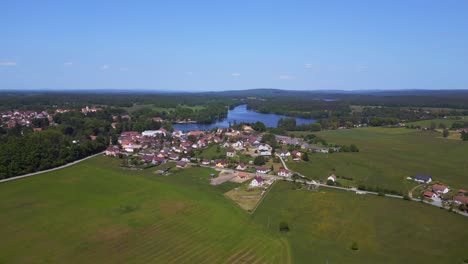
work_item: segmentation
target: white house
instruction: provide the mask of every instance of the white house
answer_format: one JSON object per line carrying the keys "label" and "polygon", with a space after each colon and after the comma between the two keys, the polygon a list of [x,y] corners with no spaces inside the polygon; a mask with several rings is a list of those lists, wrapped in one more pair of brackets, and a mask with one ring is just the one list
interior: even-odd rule
{"label": "white house", "polygon": [[278,171],[278,176],[286,177],[290,177],[292,176],[292,172],[286,169],[283,168]]}
{"label": "white house", "polygon": [[147,130],[142,132],[142,135],[145,136],[154,137],[158,135],[161,135],[166,136],[167,131],[164,129],[162,128],[158,130]]}
{"label": "white house", "polygon": [[291,156],[291,153],[287,150],[283,150],[279,151],[279,156],[282,157],[287,157]]}
{"label": "white house", "polygon": [[260,154],[262,156],[271,156],[272,155],[271,151],[267,150],[265,151],[261,151]]}
{"label": "white house", "polygon": [[271,147],[269,145],[265,144],[262,144],[260,145],[256,148],[260,151],[270,151]]}
{"label": "white house", "polygon": [[233,149],[228,149],[226,153],[226,156],[229,157],[234,157],[236,155],[236,151]]}
{"label": "white house", "polygon": [[258,187],[262,185],[263,185],[264,181],[262,177],[255,177],[249,185],[251,187]]}
{"label": "white house", "polygon": [[247,167],[244,163],[239,163],[237,167],[236,166],[236,170],[242,170],[242,171],[248,168]]}
{"label": "white house", "polygon": [[434,184],[432,188],[434,192],[438,193],[442,193],[444,194],[449,192],[449,188],[447,186],[438,184]]}

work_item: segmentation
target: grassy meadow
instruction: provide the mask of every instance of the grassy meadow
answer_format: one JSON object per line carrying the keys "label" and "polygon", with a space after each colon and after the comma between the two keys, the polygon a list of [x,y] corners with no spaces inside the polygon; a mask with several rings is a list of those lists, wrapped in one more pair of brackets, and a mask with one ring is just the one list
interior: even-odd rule
{"label": "grassy meadow", "polygon": [[[58,171],[0,184],[0,237],[0,263],[327,263],[410,263],[458,263],[466,256],[467,218],[420,203],[374,196],[360,196],[353,193],[323,189],[318,192],[292,190],[291,183],[277,182],[254,213],[250,215],[224,194],[241,185],[227,182],[215,187],[208,184],[212,169],[196,167],[176,171],[168,176],[155,175],[156,168],[138,171],[119,168],[119,160],[100,156]],[[291,229],[288,233],[279,232],[279,221],[287,221]],[[358,242],[359,250],[354,252],[349,248],[352,242]]]}
{"label": "grassy meadow", "polygon": [[[406,180],[407,177],[417,174],[425,174],[432,175],[433,179],[455,188],[468,188],[468,142],[443,139],[438,132],[422,131],[403,128],[361,128],[359,129],[325,131],[315,134],[331,143],[344,144],[356,144],[361,152],[355,153],[338,153],[328,154],[316,153],[309,155],[310,162],[289,162],[288,166],[292,169],[300,172],[315,179],[325,179],[334,168],[336,174],[352,178],[356,185],[361,184],[368,186],[379,186],[385,188],[404,192],[415,184]],[[299,135],[299,131],[293,133]]]}
{"label": "grassy meadow", "polygon": [[266,263],[289,263],[289,248],[285,240],[277,235],[266,231],[265,227],[250,220],[249,216],[233,202],[225,198],[223,194],[237,185],[229,183],[216,187],[209,185],[209,175],[213,170],[205,168],[193,168],[180,171],[169,176],[154,175],[153,170],[141,171],[124,170],[118,167],[119,160],[105,157],[98,157],[68,168],[34,177],[0,184],[0,209],[2,213],[0,220],[0,263],[218,263],[222,262],[243,263],[256,261]]}
{"label": "grassy meadow", "polygon": [[[253,216],[253,220],[268,227],[272,233],[278,232],[278,222],[285,221],[289,224],[290,232],[282,233],[290,245],[293,263],[461,263],[468,258],[468,253],[466,249],[468,233],[466,217],[461,216],[420,203],[368,195],[359,195],[352,193],[324,188],[320,188],[318,192],[303,190],[291,190],[292,183],[278,182],[259,206]],[[356,241],[359,250],[351,250],[351,246]]]}

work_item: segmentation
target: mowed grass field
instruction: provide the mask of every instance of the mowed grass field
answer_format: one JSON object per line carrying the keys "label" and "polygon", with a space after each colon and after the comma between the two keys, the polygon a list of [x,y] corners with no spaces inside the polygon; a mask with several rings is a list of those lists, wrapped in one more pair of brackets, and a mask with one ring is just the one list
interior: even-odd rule
{"label": "mowed grass field", "polygon": [[356,144],[361,152],[355,153],[338,153],[328,154],[316,153],[309,155],[310,162],[289,162],[288,166],[292,169],[300,172],[315,179],[325,179],[331,170],[335,169],[337,175],[353,178],[356,183],[374,187],[379,186],[385,188],[404,192],[414,185],[405,178],[417,174],[425,174],[432,175],[433,179],[455,188],[468,189],[468,142],[443,139],[438,132],[420,131],[403,128],[361,128],[359,129],[325,131],[315,134],[331,143],[346,144]]}
{"label": "mowed grass field", "polygon": [[[288,224],[291,231],[283,234],[290,244],[293,263],[461,263],[468,258],[467,244],[468,230],[468,218],[453,213],[420,203],[369,195],[360,195],[350,192],[322,188],[317,192],[302,190],[291,190],[292,183],[278,182],[266,197],[253,216],[254,221],[268,227],[272,232],[278,232],[278,223],[285,220]],[[353,242],[357,242],[359,250],[350,250]]]}
{"label": "mowed grass field", "polygon": [[209,174],[215,171],[205,168],[192,168],[180,171],[169,176],[159,176],[149,171],[135,171],[120,169],[118,160],[105,157],[98,157],[58,171],[15,181],[0,184],[0,263],[223,263],[290,263],[289,248],[286,239],[269,231],[261,224],[251,221],[250,216],[222,194],[236,186],[232,183],[216,187],[209,185]]}

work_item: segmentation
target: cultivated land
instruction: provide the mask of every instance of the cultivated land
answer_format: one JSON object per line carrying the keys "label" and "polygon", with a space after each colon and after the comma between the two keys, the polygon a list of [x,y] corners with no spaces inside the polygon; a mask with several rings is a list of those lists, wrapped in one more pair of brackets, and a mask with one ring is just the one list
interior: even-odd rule
{"label": "cultivated land", "polygon": [[[431,174],[435,181],[440,181],[454,188],[468,188],[468,142],[443,139],[440,133],[428,131],[421,131],[403,128],[361,128],[359,129],[325,131],[315,134],[331,143],[346,144],[356,144],[361,152],[355,153],[341,153],[325,154],[317,153],[309,155],[310,162],[289,162],[288,167],[314,179],[325,179],[332,169],[336,170],[335,174],[353,178],[355,183],[373,187],[378,186],[385,188],[405,192],[415,185],[405,179],[416,174]],[[294,132],[296,136],[301,132]]]}
{"label": "cultivated land", "polygon": [[[452,213],[419,203],[368,195],[359,195],[352,193],[323,188],[318,193],[305,190],[291,190],[292,183],[278,182],[265,198],[252,217],[254,221],[268,227],[271,233],[277,232],[279,221],[285,221],[289,224],[290,232],[282,234],[290,244],[293,263],[342,263],[462,263],[468,256],[466,248],[468,234],[466,218]],[[357,251],[350,250],[353,242],[357,242],[359,247]]]}
{"label": "cultivated land", "polygon": [[238,185],[229,182],[217,187],[209,185],[209,175],[215,171],[205,168],[193,168],[180,171],[169,176],[156,176],[152,170],[140,171],[125,170],[118,167],[120,160],[104,157],[98,157],[68,168],[34,177],[0,184],[0,238],[0,262],[11,263],[186,263],[216,263],[223,262],[244,263],[248,262],[289,263],[289,248],[284,238],[267,231],[265,227],[250,220],[250,216],[230,200],[226,199],[223,194]]}
{"label": "cultivated land", "polygon": [[[13,263],[220,263],[309,263],[314,262],[325,263],[327,259],[332,263],[403,263],[442,263],[455,263],[466,257],[466,218],[420,203],[367,195],[362,196],[347,192],[322,189],[318,192],[292,190],[290,183],[277,182],[253,215],[248,214],[233,202],[226,198],[223,194],[240,185],[228,182],[212,187],[209,182],[212,169],[196,167],[177,171],[168,176],[154,175],[155,168],[142,171],[126,170],[119,167],[120,160],[106,157],[97,157],[68,168],[34,177],[0,184],[0,236],[7,239],[0,240],[0,262]],[[292,229],[288,234],[280,233],[278,227],[279,221],[287,221]],[[349,246],[355,241],[359,243],[359,251],[352,251]]]}

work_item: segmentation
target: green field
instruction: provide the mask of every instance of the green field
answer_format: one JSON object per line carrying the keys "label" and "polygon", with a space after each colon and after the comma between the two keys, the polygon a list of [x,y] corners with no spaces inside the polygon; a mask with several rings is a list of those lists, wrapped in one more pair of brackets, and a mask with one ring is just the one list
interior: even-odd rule
{"label": "green field", "polygon": [[[290,183],[277,182],[252,216],[232,201],[226,198],[223,194],[240,185],[228,182],[218,186],[211,186],[208,179],[212,169],[196,167],[178,171],[168,176],[154,175],[156,168],[138,171],[119,168],[119,159],[97,157],[65,169],[15,181],[0,184],[0,237],[0,263],[292,263],[359,263],[421,263],[457,263],[466,256],[467,218],[419,203],[374,196],[359,196],[349,192],[323,190],[319,192],[299,191],[292,190]],[[285,235],[278,230],[279,222],[284,220],[290,224],[291,231]],[[358,242],[360,251],[350,251],[350,242]]]}
{"label": "green field", "polygon": [[287,263],[289,259],[289,249],[285,240],[269,232],[261,225],[251,221],[248,215],[233,202],[225,198],[223,194],[236,186],[231,184],[214,187],[208,184],[211,169],[193,168],[166,176],[157,176],[153,173],[120,169],[118,160],[104,157],[98,157],[68,168],[38,176],[0,184],[0,209],[2,213],[0,220],[0,263],[208,263],[231,262],[243,263],[256,261],[270,263]]}
{"label": "green field", "polygon": [[429,128],[433,122],[434,123],[435,123],[437,128],[439,128],[439,124],[443,124],[448,128],[450,128],[454,122],[455,122],[459,121],[464,122],[468,121],[464,116],[462,116],[458,118],[460,119],[451,118],[445,119],[436,119],[424,120],[420,121],[410,122],[405,125],[410,126],[410,125],[417,126],[425,127]]}
{"label": "green field", "polygon": [[[154,111],[161,112],[170,112],[175,110],[175,108],[170,108],[158,107],[153,104],[136,104],[131,107],[127,107],[123,108],[126,109],[129,113],[146,108],[148,108]],[[191,110],[195,111],[200,110],[206,108],[203,106],[199,105],[195,106],[181,105],[181,107],[193,109]]]}
{"label": "green field", "polygon": [[401,128],[361,128],[359,129],[324,131],[316,134],[331,143],[346,144],[356,144],[361,152],[355,153],[338,153],[328,154],[316,153],[309,155],[310,162],[289,162],[288,166],[293,170],[300,172],[315,179],[325,179],[331,170],[335,169],[337,175],[352,177],[357,184],[364,184],[368,186],[379,186],[385,188],[404,192],[414,184],[404,178],[418,174],[429,174],[436,180],[455,188],[468,188],[468,162],[467,158],[468,148],[468,142],[443,139],[438,132],[423,131]]}
{"label": "green field", "polygon": [[[283,220],[288,223],[291,231],[282,235],[290,242],[293,263],[461,263],[468,258],[467,243],[468,232],[467,228],[468,224],[466,217],[461,216],[420,203],[368,195],[358,195],[351,192],[339,191],[321,188],[318,193],[305,190],[293,191],[290,183],[278,182],[256,211],[253,217],[254,221],[269,227],[272,233],[278,230],[278,223]],[[350,249],[353,242],[357,242],[360,250],[354,251]]]}

